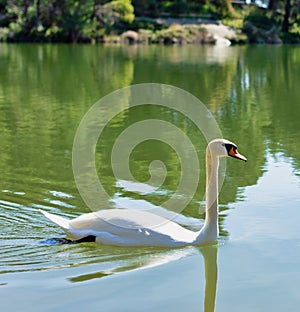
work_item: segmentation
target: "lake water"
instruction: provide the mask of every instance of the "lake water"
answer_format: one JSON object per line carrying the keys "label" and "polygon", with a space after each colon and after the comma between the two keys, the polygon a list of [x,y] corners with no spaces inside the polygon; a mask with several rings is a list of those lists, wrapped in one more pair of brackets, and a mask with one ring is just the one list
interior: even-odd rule
{"label": "lake water", "polygon": [[[0,234],[0,306],[2,310],[21,311],[79,311],[83,310],[118,311],[297,311],[300,304],[298,286],[300,282],[300,122],[300,46],[244,46],[240,47],[186,46],[179,47],[145,46],[34,45],[12,45],[0,44]],[[164,248],[137,248],[102,246],[91,243],[72,245],[56,245],[44,240],[54,237],[64,237],[60,229],[39,213],[40,209],[71,218],[90,211],[82,199],[74,181],[72,166],[72,149],[74,137],[79,124],[87,111],[100,99],[114,91],[130,85],[151,82],[171,85],[192,93],[211,111],[224,136],[238,144],[240,152],[249,158],[247,163],[227,159],[226,177],[220,193],[220,212],[219,217],[220,237],[217,245],[204,247]],[[174,150],[164,143],[153,139],[137,145],[130,156],[130,169],[137,182],[115,178],[110,157],[115,140],[128,126],[145,119],[160,119],[170,122],[182,130],[196,147],[201,173],[196,194],[176,220],[195,231],[203,224],[204,166],[205,140],[193,123],[171,109],[148,105],[131,109],[124,104],[124,110],[107,124],[96,148],[96,164],[98,177],[112,200],[99,204],[99,208],[130,207],[145,209],[158,206],[175,193],[181,174],[180,160]],[[150,179],[149,166],[156,159],[163,161],[167,172],[166,179],[158,190],[146,182]]]}

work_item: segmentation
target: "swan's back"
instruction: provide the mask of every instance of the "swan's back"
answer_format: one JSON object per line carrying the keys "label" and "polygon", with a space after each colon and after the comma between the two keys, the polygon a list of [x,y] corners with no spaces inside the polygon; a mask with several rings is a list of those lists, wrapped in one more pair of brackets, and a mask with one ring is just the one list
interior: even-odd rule
{"label": "swan's back", "polygon": [[[74,219],[69,222],[72,227],[80,228],[88,226],[96,227],[100,227],[102,229],[109,227],[114,226],[131,229],[148,228],[154,228],[159,227],[166,224],[170,222],[168,219],[146,211],[142,211],[130,209],[109,209],[96,212],[85,214]],[[180,227],[178,224],[174,223],[174,225]]]}

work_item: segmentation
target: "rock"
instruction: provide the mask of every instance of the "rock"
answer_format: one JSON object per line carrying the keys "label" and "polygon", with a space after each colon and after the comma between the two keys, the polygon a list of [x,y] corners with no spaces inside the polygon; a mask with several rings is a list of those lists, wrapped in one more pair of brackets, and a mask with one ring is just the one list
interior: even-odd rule
{"label": "rock", "polygon": [[138,43],[139,36],[137,32],[129,30],[129,31],[124,32],[122,35],[122,39],[125,43],[130,44],[134,44]]}
{"label": "rock", "polygon": [[229,46],[231,45],[231,41],[225,38],[220,37],[216,35],[214,37],[215,41],[215,45],[220,46]]}

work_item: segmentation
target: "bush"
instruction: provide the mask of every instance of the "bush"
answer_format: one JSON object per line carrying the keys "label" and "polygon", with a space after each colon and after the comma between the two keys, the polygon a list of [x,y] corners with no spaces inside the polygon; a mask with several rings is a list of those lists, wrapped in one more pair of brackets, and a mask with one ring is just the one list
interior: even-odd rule
{"label": "bush", "polygon": [[159,43],[170,44],[174,44],[179,43],[177,44],[188,43],[214,43],[215,41],[208,33],[208,32],[203,26],[199,25],[183,25],[173,24],[167,29],[161,30],[156,33],[157,40]]}

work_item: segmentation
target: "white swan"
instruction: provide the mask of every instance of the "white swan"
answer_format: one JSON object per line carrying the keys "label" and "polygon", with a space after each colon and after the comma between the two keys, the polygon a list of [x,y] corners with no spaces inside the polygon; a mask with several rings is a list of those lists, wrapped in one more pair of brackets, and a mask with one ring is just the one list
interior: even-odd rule
{"label": "white swan", "polygon": [[201,230],[196,232],[186,229],[174,222],[162,217],[149,212],[130,209],[109,209],[85,214],[72,220],[68,220],[41,210],[44,215],[63,229],[71,239],[75,239],[75,242],[94,241],[100,244],[105,244],[121,246],[163,246],[167,247],[189,245],[201,245],[216,242],[218,235],[218,175],[219,157],[229,156],[246,161],[247,159],[237,152],[237,146],[233,143],[224,139],[215,139],[208,144],[206,152],[206,216],[204,225]]}

